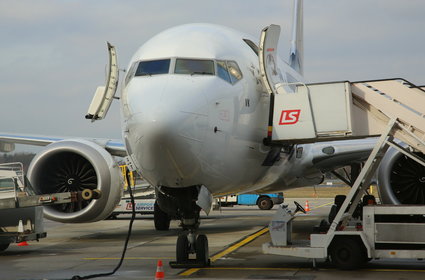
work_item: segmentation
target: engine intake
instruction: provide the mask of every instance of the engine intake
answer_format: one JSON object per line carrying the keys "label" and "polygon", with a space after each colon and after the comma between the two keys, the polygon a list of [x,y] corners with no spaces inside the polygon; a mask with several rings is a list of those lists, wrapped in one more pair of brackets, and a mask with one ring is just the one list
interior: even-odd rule
{"label": "engine intake", "polygon": [[102,194],[99,199],[50,206],[46,206],[44,210],[45,216],[49,219],[60,222],[73,223],[92,222],[104,219],[110,215],[118,203],[122,195],[122,179],[120,170],[111,155],[105,149],[94,143],[86,140],[78,139],[73,140],[66,140],[53,143],[45,147],[31,162],[28,172],[28,178],[36,193],[43,194],[59,192],[80,191],[87,189],[98,189]]}
{"label": "engine intake", "polygon": [[[378,173],[378,180],[380,197],[383,203],[390,204],[425,204],[425,167],[402,153],[394,149],[390,149],[384,157],[380,165]],[[425,159],[424,153],[414,153],[418,156]]]}

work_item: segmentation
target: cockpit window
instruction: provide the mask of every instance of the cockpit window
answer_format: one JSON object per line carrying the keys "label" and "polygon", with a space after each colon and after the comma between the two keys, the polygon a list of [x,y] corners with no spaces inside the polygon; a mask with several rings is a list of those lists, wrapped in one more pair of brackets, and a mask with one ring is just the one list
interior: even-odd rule
{"label": "cockpit window", "polygon": [[224,80],[232,84],[234,84],[238,81],[242,79],[242,73],[239,68],[236,62],[232,61],[221,61],[217,60],[217,75]]}
{"label": "cockpit window", "polygon": [[165,59],[161,60],[143,61],[139,63],[135,76],[155,75],[160,74],[165,74],[169,73],[170,61],[170,59]]}
{"label": "cockpit window", "polygon": [[236,62],[232,61],[227,61],[228,70],[229,72],[232,84],[233,84],[242,79],[242,74]]}
{"label": "cockpit window", "polygon": [[133,77],[134,77],[136,69],[136,67],[138,63],[136,62],[134,63],[133,63],[127,72],[127,74],[125,78],[125,84],[126,86]]}
{"label": "cockpit window", "polygon": [[[243,78],[242,73],[238,65],[235,61],[225,60],[199,59],[170,58],[165,59],[136,62],[132,64],[125,78],[125,85],[127,85],[134,76],[149,76],[161,74],[166,74],[170,73],[192,75],[216,75],[225,81],[233,85]],[[170,71],[170,67],[174,67],[174,71]]]}
{"label": "cockpit window", "polygon": [[230,83],[231,83],[231,81],[229,73],[227,69],[226,61],[219,61],[218,59],[217,64],[217,75],[224,80]]}
{"label": "cockpit window", "polygon": [[212,60],[207,60],[187,59],[176,59],[175,70],[174,72],[177,74],[188,74],[192,75],[196,74],[203,75],[214,75],[214,61]]}

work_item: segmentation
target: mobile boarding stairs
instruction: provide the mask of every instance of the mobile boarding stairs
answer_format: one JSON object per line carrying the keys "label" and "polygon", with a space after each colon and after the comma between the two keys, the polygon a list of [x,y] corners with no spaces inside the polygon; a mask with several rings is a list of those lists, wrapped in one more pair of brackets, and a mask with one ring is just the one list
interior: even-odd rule
{"label": "mobile boarding stairs", "polygon": [[[271,146],[276,145],[307,143],[322,141],[343,140],[379,136],[375,146],[328,230],[320,234],[312,234],[310,240],[299,243],[291,240],[291,225],[294,215],[288,208],[280,207],[270,223],[271,242],[263,245],[264,253],[309,258],[314,260],[331,258],[336,265],[344,269],[354,269],[367,260],[375,258],[425,258],[425,206],[411,205],[371,205],[362,208],[362,218],[354,220],[353,215],[362,198],[366,194],[372,178],[388,148],[392,147],[419,163],[425,166],[425,161],[413,152],[425,153],[425,90],[401,79],[354,82],[340,82],[316,84],[292,84],[282,79],[282,74],[267,62],[277,59],[275,54],[280,29],[273,25],[263,30],[260,43],[260,69],[263,81],[271,96],[268,142]],[[399,145],[402,140],[407,146]]]}

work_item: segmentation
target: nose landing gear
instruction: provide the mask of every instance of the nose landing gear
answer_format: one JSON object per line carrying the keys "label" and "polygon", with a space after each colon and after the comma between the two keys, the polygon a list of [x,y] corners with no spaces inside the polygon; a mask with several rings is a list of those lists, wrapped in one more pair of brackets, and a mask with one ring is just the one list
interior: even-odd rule
{"label": "nose landing gear", "polygon": [[[198,186],[180,189],[175,189],[164,187],[160,189],[166,193],[166,195],[159,193],[157,195],[158,199],[158,206],[164,206],[170,214],[166,214],[167,227],[169,224],[169,215],[173,216],[181,220],[180,226],[183,228],[177,239],[176,246],[176,260],[169,263],[170,267],[175,268],[196,268],[205,267],[210,265],[208,242],[206,235],[197,233],[200,223],[200,214],[201,208],[196,203],[198,198],[199,190]],[[195,255],[195,258],[191,257],[191,255]]]}
{"label": "nose landing gear", "polygon": [[[208,240],[205,234],[201,234],[196,236],[196,232],[192,231],[182,233],[178,237],[176,247],[176,262],[170,262],[170,266],[174,268],[186,268],[205,267],[210,265],[209,253],[208,246]],[[195,254],[196,258],[192,259],[188,256],[191,254]]]}
{"label": "nose landing gear", "polygon": [[[205,267],[210,265],[209,253],[208,244],[208,240],[206,235],[202,234],[197,235],[196,230],[192,229],[191,230],[185,231],[178,236],[176,246],[176,262],[170,262],[170,266],[173,268],[196,268]],[[195,254],[196,257],[193,259],[190,258],[190,254]]]}

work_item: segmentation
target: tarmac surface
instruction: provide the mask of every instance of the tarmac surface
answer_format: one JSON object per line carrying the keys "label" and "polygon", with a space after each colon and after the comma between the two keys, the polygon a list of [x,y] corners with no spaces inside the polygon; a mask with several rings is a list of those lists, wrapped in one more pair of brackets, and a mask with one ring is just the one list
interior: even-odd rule
{"label": "tarmac surface", "polygon": [[[165,279],[327,279],[425,279],[425,262],[414,260],[376,260],[369,262],[365,268],[355,271],[341,271],[324,261],[318,261],[317,268],[313,269],[311,260],[263,254],[261,248],[262,244],[271,240],[266,228],[275,210],[263,211],[254,206],[236,206],[223,208],[202,219],[200,233],[207,234],[210,247],[211,267],[199,269],[171,269],[167,262],[174,260],[176,239],[179,229],[177,220],[172,222],[170,231],[154,231],[153,216],[137,216],[134,225],[126,256],[121,268],[113,276],[96,278],[94,279],[154,279],[157,262],[160,258],[164,262]],[[89,224],[64,224],[46,221],[45,226],[48,236],[38,242],[30,242],[29,246],[19,247],[14,244],[0,255],[0,279],[38,280],[43,279],[55,280],[70,279],[75,275],[83,276],[113,271],[120,259],[130,219],[128,215],[121,215],[115,220],[107,220]],[[306,238],[314,225],[327,216],[332,199],[321,199],[308,198],[311,211],[306,215],[300,215],[294,222],[293,239]],[[293,198],[284,202],[294,209]],[[304,206],[306,198],[294,199]]]}

